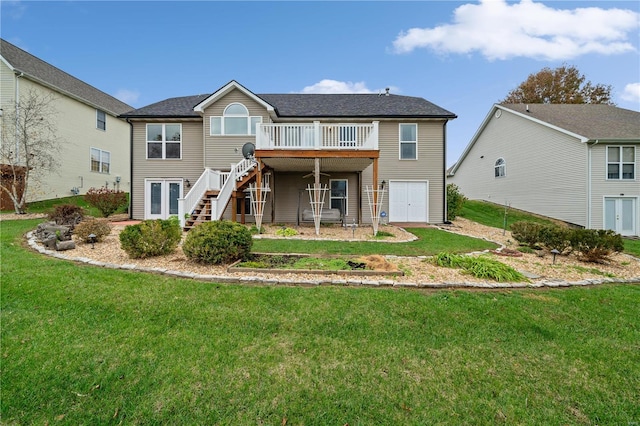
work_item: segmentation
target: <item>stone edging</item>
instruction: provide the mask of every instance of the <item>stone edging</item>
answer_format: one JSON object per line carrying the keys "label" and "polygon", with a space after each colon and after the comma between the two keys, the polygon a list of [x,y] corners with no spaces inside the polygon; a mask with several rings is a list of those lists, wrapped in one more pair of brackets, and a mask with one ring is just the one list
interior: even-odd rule
{"label": "stone edging", "polygon": [[30,247],[38,252],[55,258],[84,263],[95,266],[99,266],[111,269],[130,270],[145,272],[157,273],[179,278],[188,278],[200,281],[235,284],[272,285],[293,285],[314,287],[326,285],[341,286],[368,287],[375,288],[381,287],[394,288],[435,289],[460,288],[467,289],[497,289],[520,288],[550,288],[588,286],[612,283],[640,283],[640,276],[629,279],[615,279],[611,278],[595,279],[588,279],[570,282],[559,280],[542,280],[530,283],[470,282],[444,282],[440,283],[422,282],[399,282],[390,280],[342,279],[321,279],[305,280],[250,277],[236,277],[221,275],[205,275],[162,268],[151,268],[139,267],[135,264],[116,264],[98,261],[84,257],[77,257],[69,256],[60,252],[49,250],[38,244],[32,232],[28,232],[26,236]]}

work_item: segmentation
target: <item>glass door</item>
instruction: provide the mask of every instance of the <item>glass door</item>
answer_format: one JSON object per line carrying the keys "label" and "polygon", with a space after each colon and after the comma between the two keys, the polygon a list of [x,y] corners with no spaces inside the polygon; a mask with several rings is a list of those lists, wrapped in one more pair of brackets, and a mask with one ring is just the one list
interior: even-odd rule
{"label": "glass door", "polygon": [[167,219],[169,216],[178,214],[178,199],[182,197],[182,180],[156,179],[147,179],[145,187],[145,219]]}

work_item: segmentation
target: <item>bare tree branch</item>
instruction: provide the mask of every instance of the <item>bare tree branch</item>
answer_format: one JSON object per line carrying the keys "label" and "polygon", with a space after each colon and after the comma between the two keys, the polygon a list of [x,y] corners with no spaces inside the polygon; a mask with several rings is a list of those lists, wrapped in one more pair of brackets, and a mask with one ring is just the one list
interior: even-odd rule
{"label": "bare tree branch", "polygon": [[38,92],[32,88],[21,96],[17,105],[13,105],[10,111],[5,111],[2,117],[2,142],[0,146],[0,159],[2,166],[2,173],[5,177],[0,184],[0,190],[9,195],[14,205],[16,213],[24,213],[28,191],[31,186],[37,186],[41,184],[43,179],[56,171],[60,165],[60,153],[63,142],[58,136],[55,118],[57,112],[55,103],[57,99],[53,93]]}

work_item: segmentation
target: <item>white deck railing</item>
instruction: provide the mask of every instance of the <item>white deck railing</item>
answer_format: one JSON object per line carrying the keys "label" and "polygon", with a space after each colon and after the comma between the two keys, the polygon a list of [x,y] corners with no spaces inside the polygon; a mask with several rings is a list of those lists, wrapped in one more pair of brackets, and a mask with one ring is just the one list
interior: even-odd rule
{"label": "white deck railing", "polygon": [[256,140],[256,149],[274,149],[278,150],[295,149],[325,149],[350,150],[357,149],[378,150],[378,121],[367,124],[342,123],[322,124],[318,121],[311,123],[298,124],[270,123],[261,123],[257,125]]}
{"label": "white deck railing", "polygon": [[231,172],[223,172],[206,168],[196,182],[191,188],[184,198],[178,199],[178,211],[181,227],[184,227],[186,220],[186,216],[190,216],[193,211],[202,199],[206,192],[210,190],[219,190],[218,196],[211,201],[212,220],[218,220],[221,218],[225,208],[235,188],[237,178],[243,176],[251,170],[255,164],[253,160],[243,159],[237,164],[231,166]]}

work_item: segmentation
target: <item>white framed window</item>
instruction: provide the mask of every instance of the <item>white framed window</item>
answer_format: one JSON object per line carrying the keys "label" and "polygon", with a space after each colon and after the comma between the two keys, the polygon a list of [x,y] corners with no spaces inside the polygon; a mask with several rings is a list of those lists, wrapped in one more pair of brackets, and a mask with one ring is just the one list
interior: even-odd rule
{"label": "white framed window", "polygon": [[330,208],[335,209],[339,209],[342,216],[348,216],[348,183],[347,179],[330,179]]}
{"label": "white framed window", "polygon": [[399,158],[402,160],[417,160],[417,124],[399,124],[399,133],[400,137],[399,146]]}
{"label": "white framed window", "polygon": [[506,176],[506,163],[503,157],[496,159],[494,166],[494,176],[497,178]]}
{"label": "white framed window", "polygon": [[100,130],[106,130],[106,114],[104,111],[96,109],[96,128]]}
{"label": "white framed window", "polygon": [[92,172],[105,173],[110,173],[110,152],[95,148],[91,147],[90,150],[90,168]]}
{"label": "white framed window", "polygon": [[634,146],[607,146],[607,180],[635,180],[635,174],[636,162],[635,160],[636,154]]}
{"label": "white framed window", "polygon": [[147,146],[147,159],[181,159],[181,139],[182,129],[181,124],[157,124],[147,124],[146,132]]}
{"label": "white framed window", "polygon": [[214,116],[210,117],[210,136],[231,135],[255,135],[256,129],[256,124],[262,122],[262,116],[250,116],[247,108],[242,103],[232,103],[227,106],[224,111],[222,116]]}

